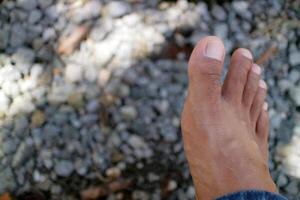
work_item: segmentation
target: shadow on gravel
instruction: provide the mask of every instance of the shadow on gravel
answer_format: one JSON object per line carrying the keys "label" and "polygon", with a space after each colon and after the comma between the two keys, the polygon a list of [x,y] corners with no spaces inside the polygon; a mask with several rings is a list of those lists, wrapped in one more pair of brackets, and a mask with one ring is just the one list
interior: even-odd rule
{"label": "shadow on gravel", "polygon": [[[43,200],[43,194],[48,199],[79,199],[81,193],[92,186],[103,189],[103,196],[122,190],[123,199],[130,199],[132,195],[143,197],[146,193],[166,199],[176,199],[175,190],[179,188],[182,195],[189,194],[193,197],[194,193],[181,142],[180,127],[180,114],[187,84],[186,68],[188,56],[197,40],[208,33],[222,34],[224,25],[221,18],[217,31],[210,20],[217,17],[211,17],[204,3],[193,9],[182,1],[173,6],[158,8],[153,6],[143,10],[137,2],[130,8],[122,4],[110,8],[100,1],[88,1],[84,4],[68,1],[42,1],[20,0],[18,5],[12,1],[2,1],[0,13],[0,118],[0,180],[0,193],[8,191],[18,195],[18,199],[31,199]],[[272,150],[283,139],[288,144],[292,141],[294,124],[290,118],[286,118],[285,126],[277,127],[276,132],[290,133],[288,137],[272,139]],[[226,47],[231,53],[236,46],[244,43],[226,39]],[[269,99],[275,104],[276,94],[271,90]],[[273,74],[266,69],[266,79],[274,80]],[[127,187],[119,187],[123,180],[130,182]],[[113,189],[107,189],[110,183],[117,183]],[[253,49],[263,49],[253,45]],[[272,151],[271,156],[275,157],[276,153]],[[281,175],[277,171],[274,176]]]}

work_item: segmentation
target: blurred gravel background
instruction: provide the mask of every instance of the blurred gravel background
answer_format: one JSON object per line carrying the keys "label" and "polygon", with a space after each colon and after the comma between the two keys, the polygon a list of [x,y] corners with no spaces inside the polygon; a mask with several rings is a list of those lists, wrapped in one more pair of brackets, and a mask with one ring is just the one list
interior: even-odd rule
{"label": "blurred gravel background", "polygon": [[224,40],[228,55],[239,46],[251,49],[255,58],[264,68],[264,77],[268,85],[269,114],[271,119],[270,144],[270,166],[272,174],[282,193],[292,200],[300,199],[300,15],[299,1],[266,0],[260,1],[228,1],[224,2],[198,1],[188,2],[184,0],[175,1],[141,0],[115,1],[103,0],[1,0],[0,5],[0,193],[2,198],[11,199],[10,195],[19,195],[19,199],[33,195],[37,199],[58,199],[62,200],[106,198],[110,200],[119,199],[145,200],[150,199],[194,199],[194,190],[183,151],[180,132],[180,114],[187,87],[186,66],[191,49],[202,36],[213,34],[220,37]]}

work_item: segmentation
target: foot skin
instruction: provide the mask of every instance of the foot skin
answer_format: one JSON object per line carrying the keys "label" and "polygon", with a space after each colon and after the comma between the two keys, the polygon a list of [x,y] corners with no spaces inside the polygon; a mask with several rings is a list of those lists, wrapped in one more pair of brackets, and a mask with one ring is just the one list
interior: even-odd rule
{"label": "foot skin", "polygon": [[210,200],[232,192],[253,189],[274,192],[278,191],[270,175],[268,167],[268,124],[267,103],[265,103],[266,89],[266,83],[260,79],[261,68],[253,62],[251,53],[246,49],[239,48],[233,53],[227,75],[223,85],[220,84],[220,77],[222,72],[225,52],[223,43],[219,38],[211,36],[199,41],[190,58],[188,67],[189,81],[188,93],[182,114],[181,121],[185,151],[196,190],[198,200]]}

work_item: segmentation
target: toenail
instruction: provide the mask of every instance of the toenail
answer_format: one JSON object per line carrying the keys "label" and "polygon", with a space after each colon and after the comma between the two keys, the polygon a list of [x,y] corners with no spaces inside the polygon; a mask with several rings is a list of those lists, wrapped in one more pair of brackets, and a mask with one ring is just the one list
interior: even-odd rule
{"label": "toenail", "polygon": [[261,80],[259,82],[259,86],[264,89],[267,89],[267,85],[266,85],[265,81]]}
{"label": "toenail", "polygon": [[223,46],[221,42],[216,40],[217,41],[211,41],[207,42],[205,50],[205,56],[211,58],[216,59],[220,61],[222,61],[224,57],[224,53]]}
{"label": "toenail", "polygon": [[246,49],[240,49],[242,55],[246,57],[251,60],[253,59],[252,55],[250,51]]}
{"label": "toenail", "polygon": [[263,108],[266,112],[268,109],[268,103],[266,102],[264,102],[263,107]]}
{"label": "toenail", "polygon": [[257,64],[253,64],[252,68],[253,72],[259,75],[261,74],[261,69]]}

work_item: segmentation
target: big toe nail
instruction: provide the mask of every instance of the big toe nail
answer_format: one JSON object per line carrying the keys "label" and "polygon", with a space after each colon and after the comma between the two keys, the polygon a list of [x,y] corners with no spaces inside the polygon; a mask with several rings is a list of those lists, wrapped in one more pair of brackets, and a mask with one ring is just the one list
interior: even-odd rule
{"label": "big toe nail", "polygon": [[197,92],[199,94],[204,98],[208,96],[216,96],[220,95],[220,91],[221,87],[220,82],[220,78],[222,73],[224,60],[225,50],[223,43],[218,37],[213,36],[209,36],[200,40],[194,49],[190,58],[189,63],[189,67],[188,69],[190,81],[190,90]]}

